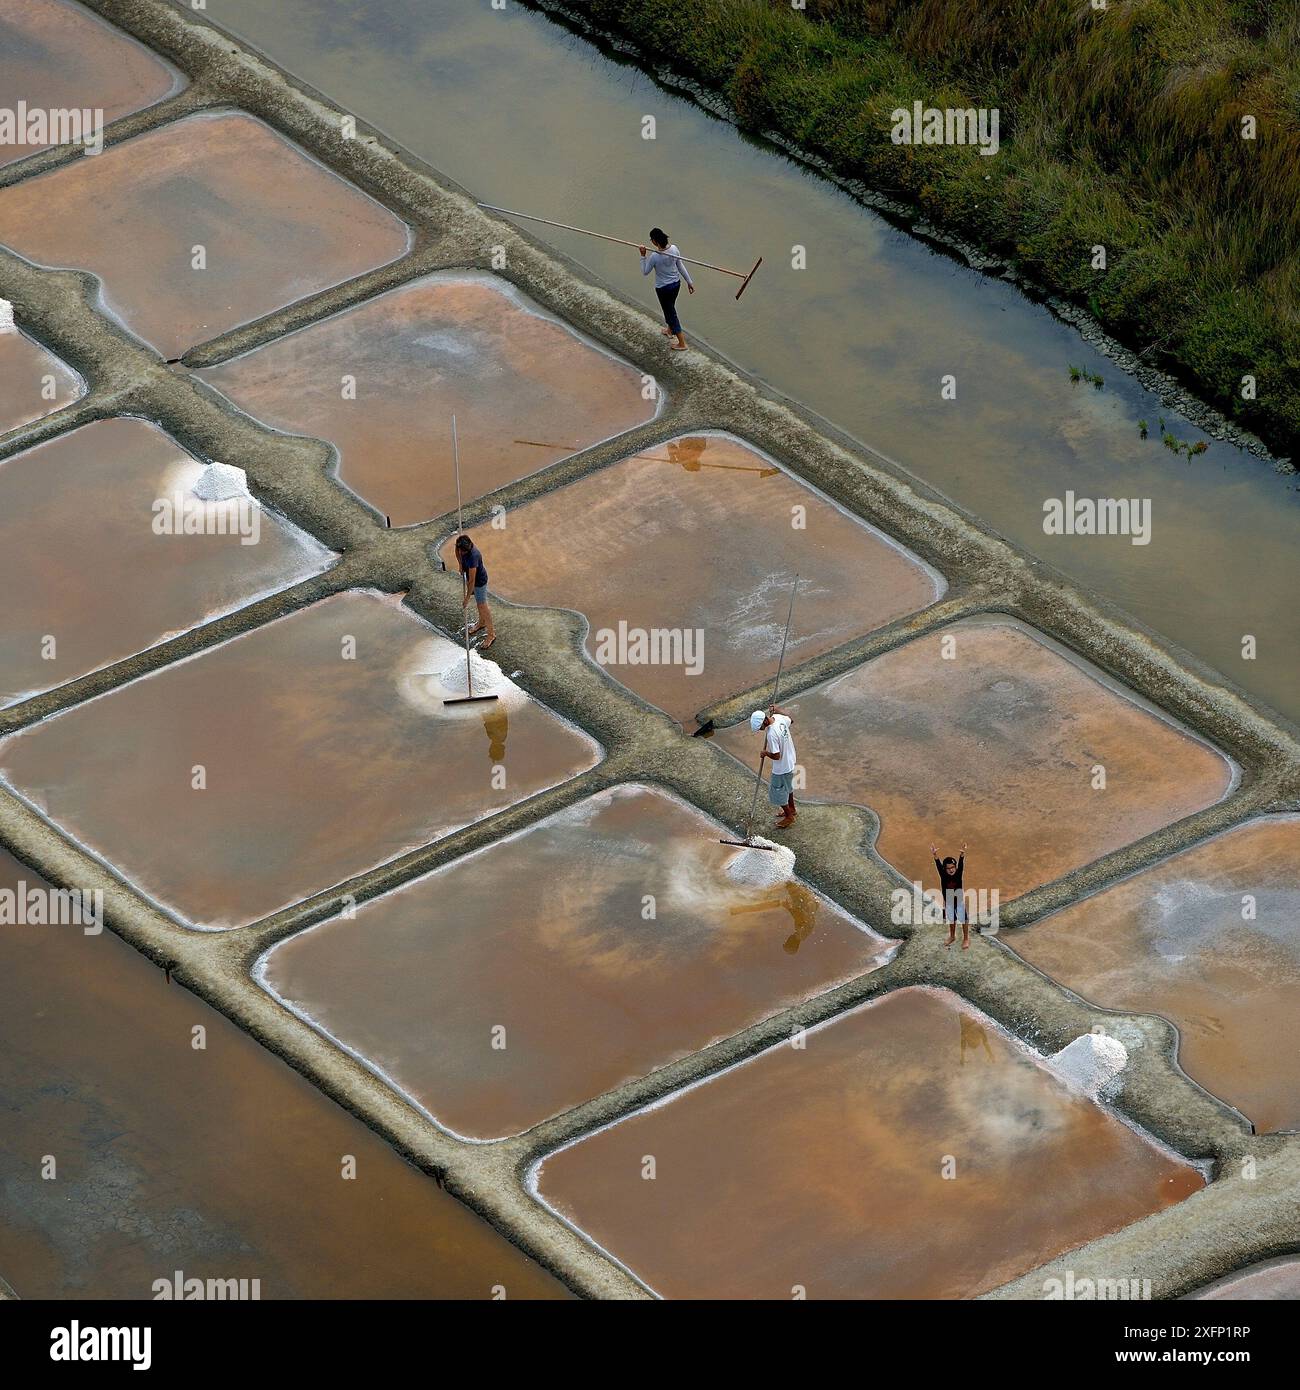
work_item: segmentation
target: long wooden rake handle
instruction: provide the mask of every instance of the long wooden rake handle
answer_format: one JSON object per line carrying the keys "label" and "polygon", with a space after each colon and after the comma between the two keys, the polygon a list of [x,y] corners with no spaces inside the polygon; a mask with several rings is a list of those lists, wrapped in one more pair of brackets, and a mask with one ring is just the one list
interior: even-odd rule
{"label": "long wooden rake handle", "polygon": [[[799,579],[796,574],[792,587],[784,635],[771,704],[776,704],[791,623],[794,600]],[[752,837],[752,826],[757,807],[758,796],[762,784],[761,775],[764,760],[760,757],[759,767],[749,817],[746,823],[745,840],[749,841]]]}
{"label": "long wooden rake handle", "polygon": [[[478,203],[481,208],[518,218],[537,222],[639,249],[645,243],[630,241],[576,226],[485,203]],[[753,267],[747,272],[735,270],[684,256],[677,256],[679,260],[723,273],[743,281],[735,296],[738,301],[762,263],[763,257],[759,256]]]}

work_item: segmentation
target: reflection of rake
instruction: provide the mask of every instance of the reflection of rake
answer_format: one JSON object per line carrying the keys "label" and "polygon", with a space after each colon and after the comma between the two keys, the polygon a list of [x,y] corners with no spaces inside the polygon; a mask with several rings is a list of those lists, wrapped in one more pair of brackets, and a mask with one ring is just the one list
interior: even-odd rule
{"label": "reflection of rake", "polygon": [[671,463],[682,467],[686,470],[710,468],[710,469],[756,473],[761,477],[774,476],[780,472],[776,467],[764,468],[760,466],[732,465],[716,463],[707,463],[696,460],[676,459],[669,457],[646,454],[637,454],[629,457],[634,458]]}
{"label": "reflection of rake", "polygon": [[[708,468],[720,470],[752,472],[762,477],[775,476],[781,471],[776,467],[766,468],[759,466],[733,465],[701,462],[642,453],[628,456],[634,458],[665,462],[681,466],[689,471],[694,461],[694,468]],[[511,442],[534,447],[580,449],[578,444],[564,444],[516,439]]]}
{"label": "reflection of rake", "polygon": [[[778,898],[768,899],[756,904],[737,906],[729,909],[729,915],[738,915],[768,911],[774,908],[780,908],[786,905],[784,899]],[[766,847],[753,846],[753,848],[764,848]]]}
{"label": "reflection of rake", "polygon": [[[639,249],[643,243],[629,241],[579,227],[479,202],[481,208],[526,220],[537,222]],[[734,270],[679,255],[676,259],[717,271],[742,280],[742,283],[735,296],[736,301],[740,298],[761,265],[763,257],[759,257],[748,272]]]}

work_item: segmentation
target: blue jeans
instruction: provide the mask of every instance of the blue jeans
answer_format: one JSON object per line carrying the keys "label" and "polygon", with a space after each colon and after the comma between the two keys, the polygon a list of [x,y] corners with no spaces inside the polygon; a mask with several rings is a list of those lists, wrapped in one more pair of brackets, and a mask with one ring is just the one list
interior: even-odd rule
{"label": "blue jeans", "polygon": [[681,325],[675,307],[675,303],[681,288],[681,281],[678,280],[666,286],[656,287],[655,292],[659,300],[666,324],[674,335],[680,335],[682,331]]}

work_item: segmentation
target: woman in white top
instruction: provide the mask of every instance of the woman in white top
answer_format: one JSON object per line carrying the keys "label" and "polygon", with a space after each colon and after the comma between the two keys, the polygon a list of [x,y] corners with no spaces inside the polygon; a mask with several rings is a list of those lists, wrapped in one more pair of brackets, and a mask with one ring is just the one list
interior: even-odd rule
{"label": "woman in white top", "polygon": [[661,331],[672,340],[670,344],[673,350],[687,350],[684,336],[675,306],[683,278],[691,294],[695,293],[695,287],[677,246],[670,243],[663,230],[657,227],[650,230],[649,237],[656,249],[649,254],[645,245],[639,247],[643,275],[655,274],[655,290],[663,312],[666,326]]}

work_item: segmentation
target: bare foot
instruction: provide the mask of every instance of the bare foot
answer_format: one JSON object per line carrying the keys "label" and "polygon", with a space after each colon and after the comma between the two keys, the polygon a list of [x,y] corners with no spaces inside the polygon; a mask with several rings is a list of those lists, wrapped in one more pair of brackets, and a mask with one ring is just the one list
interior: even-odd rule
{"label": "bare foot", "polygon": [[496,635],[494,634],[478,645],[477,650],[481,652],[486,651],[492,647],[496,639]]}
{"label": "bare foot", "polygon": [[969,949],[970,945],[970,941],[968,937],[963,939],[962,946],[963,950]]}
{"label": "bare foot", "polygon": [[670,343],[670,349],[674,351],[684,351],[688,350],[685,344]]}
{"label": "bare foot", "polygon": [[660,329],[661,335],[672,337],[672,330],[665,326]]}

